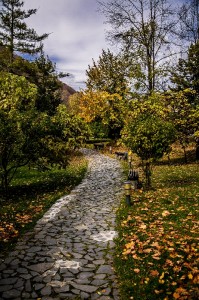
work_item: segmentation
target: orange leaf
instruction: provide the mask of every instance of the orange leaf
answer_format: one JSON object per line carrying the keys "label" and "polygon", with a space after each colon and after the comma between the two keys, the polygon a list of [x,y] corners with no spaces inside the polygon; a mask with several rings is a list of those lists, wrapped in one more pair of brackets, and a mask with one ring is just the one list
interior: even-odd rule
{"label": "orange leaf", "polygon": [[140,271],[140,269],[136,268],[138,269],[134,269],[135,274],[136,273],[139,273]]}
{"label": "orange leaf", "polygon": [[173,298],[175,299],[179,299],[180,298],[180,294],[176,292],[173,294]]}
{"label": "orange leaf", "polygon": [[155,277],[156,276],[160,275],[158,274],[160,273],[156,270],[151,270],[150,275]]}

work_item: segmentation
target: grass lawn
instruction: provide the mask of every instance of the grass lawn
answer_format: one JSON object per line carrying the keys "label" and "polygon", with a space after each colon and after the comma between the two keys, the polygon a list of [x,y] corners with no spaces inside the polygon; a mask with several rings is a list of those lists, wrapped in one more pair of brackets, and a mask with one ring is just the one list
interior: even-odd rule
{"label": "grass lawn", "polygon": [[199,249],[198,245],[199,235],[199,212],[198,208],[199,198],[199,164],[193,160],[191,156],[188,164],[183,163],[183,155],[178,149],[174,149],[169,163],[166,157],[158,164],[154,168],[152,181],[154,189],[147,191],[142,190],[134,192],[132,195],[133,206],[127,207],[124,200],[118,211],[117,219],[119,235],[116,241],[116,247],[115,266],[119,277],[122,300],[133,299],[151,300],[158,299],[170,300],[171,299],[199,299]]}
{"label": "grass lawn", "polygon": [[37,220],[42,217],[42,216],[54,202],[62,196],[68,194],[74,186],[80,183],[84,176],[87,168],[87,162],[79,152],[71,158],[70,163],[66,170],[61,170],[57,168],[48,171],[42,172],[32,168],[29,170],[27,166],[19,169],[16,177],[12,182],[9,193],[9,197],[6,201],[3,197],[0,201],[1,208],[0,209],[0,255],[4,255],[8,251],[15,245],[17,240],[23,233],[32,228],[33,228]]}

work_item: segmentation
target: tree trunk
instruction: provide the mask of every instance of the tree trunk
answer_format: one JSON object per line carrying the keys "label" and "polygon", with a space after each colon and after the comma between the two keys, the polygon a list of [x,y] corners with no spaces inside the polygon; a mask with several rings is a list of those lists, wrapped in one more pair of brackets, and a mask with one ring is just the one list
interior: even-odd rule
{"label": "tree trunk", "polygon": [[151,174],[152,176],[151,170],[151,166],[149,162],[147,162],[145,166],[145,171],[146,183],[146,187],[147,189],[151,188]]}
{"label": "tree trunk", "polygon": [[9,186],[8,181],[8,174],[7,170],[4,170],[4,174],[2,176],[2,185],[3,191],[5,195],[6,200],[8,197],[8,184]]}
{"label": "tree trunk", "polygon": [[186,147],[184,146],[183,145],[184,157],[184,158],[186,165],[188,161],[187,158]]}

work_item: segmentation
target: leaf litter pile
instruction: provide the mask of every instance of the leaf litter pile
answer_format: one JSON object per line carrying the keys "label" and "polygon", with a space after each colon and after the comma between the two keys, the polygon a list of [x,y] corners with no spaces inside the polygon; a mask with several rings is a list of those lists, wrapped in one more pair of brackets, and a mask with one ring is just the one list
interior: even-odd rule
{"label": "leaf litter pile", "polygon": [[[173,299],[199,299],[199,251],[198,242],[199,238],[198,234],[199,230],[198,206],[199,194],[199,177],[197,165],[185,166],[157,167],[155,173],[159,182],[157,189],[149,191],[137,191],[132,195],[133,205],[129,208],[123,203],[120,208],[118,214],[118,224],[119,236],[116,242],[117,246],[115,263],[121,284],[121,293],[125,299],[162,299],[166,300]],[[189,172],[192,179],[189,183],[185,182]],[[195,178],[192,174],[196,174]]]}

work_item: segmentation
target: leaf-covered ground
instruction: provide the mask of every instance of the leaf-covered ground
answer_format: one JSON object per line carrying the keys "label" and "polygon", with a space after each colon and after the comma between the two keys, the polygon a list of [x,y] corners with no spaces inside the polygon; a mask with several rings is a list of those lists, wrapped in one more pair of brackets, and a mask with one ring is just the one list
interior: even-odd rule
{"label": "leaf-covered ground", "polygon": [[119,236],[117,240],[117,253],[115,261],[116,267],[120,280],[122,299],[148,299],[146,300],[162,299],[166,300],[173,299],[199,299],[199,249],[198,245],[199,237],[199,200],[199,167],[198,163],[181,164],[169,165],[163,161],[162,164],[155,167],[153,177],[154,189],[149,191],[140,190],[132,195],[133,205],[127,208],[124,202],[118,212],[118,222]]}
{"label": "leaf-covered ground", "polygon": [[1,198],[0,201],[0,255],[10,249],[15,244],[17,240],[24,232],[33,227],[36,222],[48,209],[54,202],[62,196],[69,193],[71,189],[79,183],[83,178],[87,168],[87,163],[80,154],[71,158],[70,164],[65,171],[57,168],[53,169],[50,171],[41,172],[36,169],[30,169],[25,167],[20,169],[10,188],[8,199]]}

